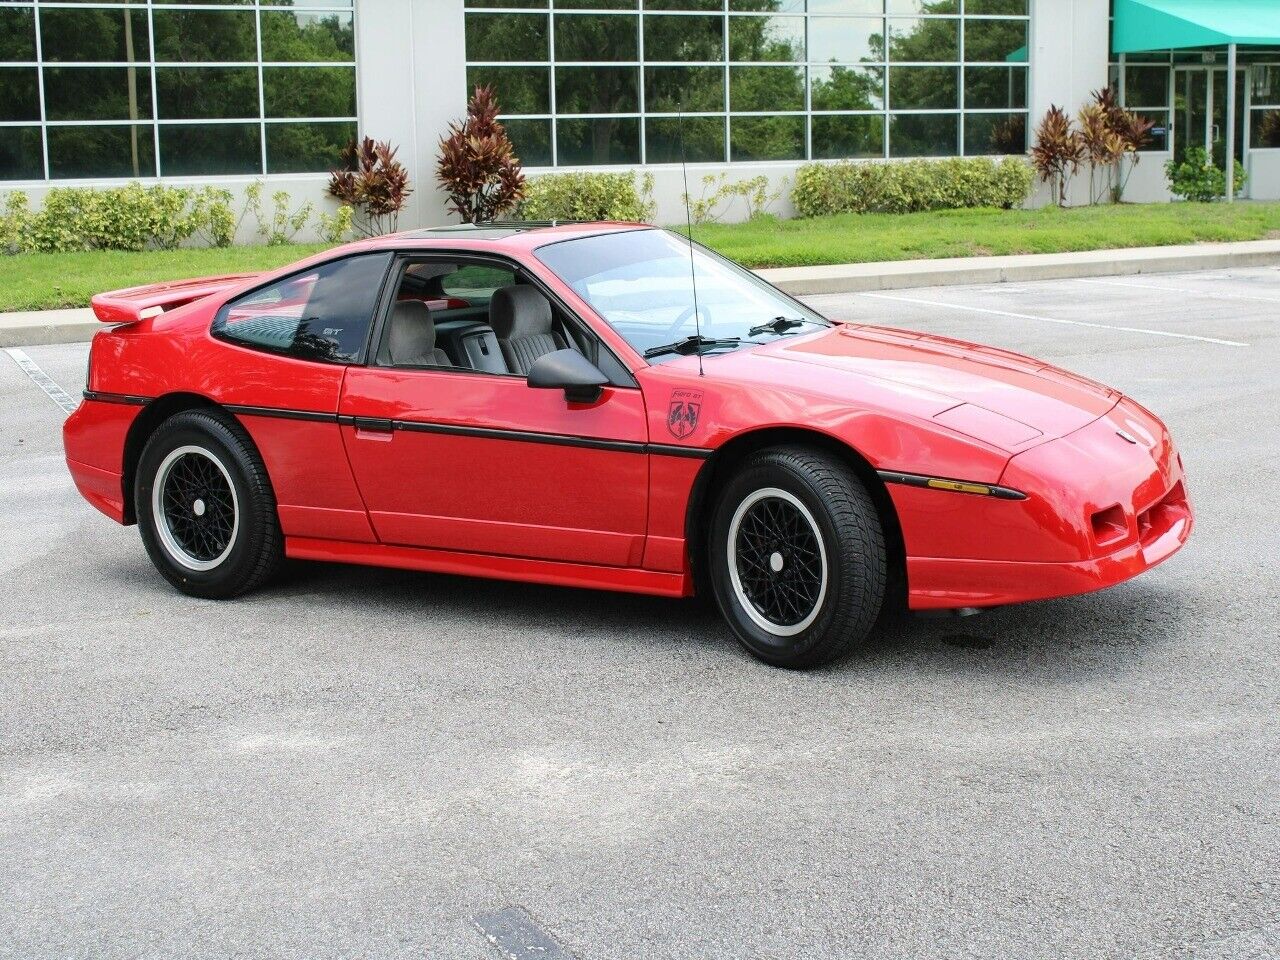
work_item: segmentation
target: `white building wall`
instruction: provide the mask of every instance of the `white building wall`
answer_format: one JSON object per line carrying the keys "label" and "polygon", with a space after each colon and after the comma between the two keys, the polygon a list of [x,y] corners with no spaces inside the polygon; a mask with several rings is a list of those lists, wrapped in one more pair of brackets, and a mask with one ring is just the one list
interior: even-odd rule
{"label": "white building wall", "polygon": [[1280,198],[1280,149],[1261,149],[1249,151],[1247,155],[1247,170],[1249,177],[1244,191],[1247,196],[1257,199],[1269,199]]}
{"label": "white building wall", "polygon": [[[1108,77],[1110,0],[1032,0],[1031,9],[1029,142],[1033,140],[1035,127],[1049,108],[1056,105],[1072,116],[1089,98],[1091,91],[1105,85]],[[1068,194],[1070,203],[1085,203],[1088,199],[1087,177],[1075,179]],[[1052,200],[1050,188],[1041,184],[1033,197],[1032,205],[1042,205]]]}
{"label": "white building wall", "polygon": [[357,83],[357,111],[361,136],[369,136],[379,141],[388,140],[399,148],[398,158],[408,169],[415,190],[402,217],[405,225],[416,226],[420,221],[419,211],[424,202],[419,165],[418,132],[424,125],[416,120],[416,59],[415,29],[426,20],[425,11],[419,16],[417,0],[357,0],[355,7]]}

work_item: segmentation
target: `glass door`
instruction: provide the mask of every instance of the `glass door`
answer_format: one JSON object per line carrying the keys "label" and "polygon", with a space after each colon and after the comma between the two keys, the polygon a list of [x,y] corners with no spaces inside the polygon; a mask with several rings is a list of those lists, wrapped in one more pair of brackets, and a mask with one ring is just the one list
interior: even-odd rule
{"label": "glass door", "polygon": [[1210,147],[1209,86],[1211,69],[1203,67],[1180,67],[1175,70],[1175,85],[1174,159],[1178,162],[1182,162],[1189,147],[1201,147],[1207,151]]}
{"label": "glass door", "polygon": [[[1227,69],[1219,67],[1192,66],[1175,68],[1174,158],[1180,163],[1189,147],[1202,147],[1219,168],[1224,167],[1227,115]],[[1235,158],[1244,161],[1245,70],[1236,70]]]}
{"label": "glass door", "polygon": [[1227,114],[1227,69],[1220,68],[1212,70],[1210,100],[1212,105],[1211,126],[1211,154],[1216,165],[1223,169],[1226,150],[1226,139],[1227,123],[1234,123],[1234,152],[1236,160],[1244,161],[1244,133],[1243,120],[1245,113],[1245,70],[1236,70],[1235,117],[1230,119]]}

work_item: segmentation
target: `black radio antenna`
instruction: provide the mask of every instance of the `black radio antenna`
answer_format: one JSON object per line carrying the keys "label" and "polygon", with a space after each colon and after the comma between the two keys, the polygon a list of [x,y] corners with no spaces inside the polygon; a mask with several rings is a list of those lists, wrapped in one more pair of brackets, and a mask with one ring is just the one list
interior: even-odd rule
{"label": "black radio antenna", "polygon": [[[687,238],[689,249],[693,306],[693,315],[695,326],[695,335],[700,341],[701,335],[696,280],[696,266],[694,248],[694,242],[692,237],[691,201],[687,173],[687,165],[685,149],[683,102],[678,115],[682,175],[684,190],[684,201],[686,213]],[[700,377],[704,375],[701,346],[696,351],[698,359],[698,371]]]}

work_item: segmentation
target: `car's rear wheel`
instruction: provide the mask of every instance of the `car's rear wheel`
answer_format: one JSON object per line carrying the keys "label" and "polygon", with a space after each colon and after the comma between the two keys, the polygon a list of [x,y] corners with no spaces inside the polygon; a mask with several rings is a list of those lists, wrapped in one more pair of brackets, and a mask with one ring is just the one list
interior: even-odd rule
{"label": "car's rear wheel", "polygon": [[256,588],[276,572],[282,560],[282,541],[273,493],[261,458],[240,426],[221,413],[200,410],[178,413],[156,428],[143,450],[136,474],[135,507],[144,544],[156,568],[175,588],[195,596],[219,599],[235,596]]}
{"label": "car's rear wheel", "polygon": [[778,447],[752,455],[721,490],[712,522],[709,570],[718,605],[740,642],[755,656],[773,665],[795,668],[813,667],[846,655],[864,639],[875,622],[884,597],[887,571],[884,537],[876,510],[865,488],[847,465],[821,452],[799,447]]}

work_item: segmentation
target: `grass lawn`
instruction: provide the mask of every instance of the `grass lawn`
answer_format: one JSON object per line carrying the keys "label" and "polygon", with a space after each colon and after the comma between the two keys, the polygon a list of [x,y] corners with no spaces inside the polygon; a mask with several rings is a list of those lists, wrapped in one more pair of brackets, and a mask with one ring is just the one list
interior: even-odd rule
{"label": "grass lawn", "polygon": [[749,267],[800,266],[913,259],[1056,252],[1223,241],[1254,240],[1280,236],[1280,203],[1241,201],[1232,205],[1191,203],[1101,206],[1063,210],[1052,206],[1036,210],[950,210],[901,215],[885,214],[851,214],[809,219],[781,220],[765,219],[743,224],[707,224],[693,227],[694,238]]}
{"label": "grass lawn", "polygon": [[210,275],[260,271],[282,266],[322,249],[322,245],[291,245],[272,247],[241,247],[142,252],[105,251],[52,254],[27,254],[0,258],[0,311],[32,310],[87,306],[92,295],[100,292],[162,281]]}
{"label": "grass lawn", "polygon": [[[1280,203],[1244,201],[1233,205],[1192,203],[1104,206],[1064,210],[1052,207],[1032,211],[974,210],[940,211],[904,215],[866,214],[780,221],[768,218],[745,224],[709,224],[694,227],[695,238],[750,267],[792,266],[930,258],[1052,252],[1258,239],[1280,236]],[[93,293],[171,279],[271,269],[291,262],[323,248],[298,245],[281,247],[246,247],[129,253],[116,251],[0,257],[0,311],[86,306]]]}

